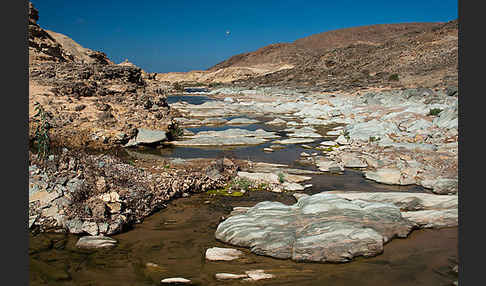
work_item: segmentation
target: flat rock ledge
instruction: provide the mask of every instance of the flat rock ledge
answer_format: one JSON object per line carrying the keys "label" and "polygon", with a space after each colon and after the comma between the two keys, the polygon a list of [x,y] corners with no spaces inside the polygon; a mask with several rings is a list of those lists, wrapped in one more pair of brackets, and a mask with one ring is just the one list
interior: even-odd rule
{"label": "flat rock ledge", "polygon": [[239,214],[231,216],[219,224],[215,234],[216,239],[232,245],[247,247],[256,254],[297,261],[330,262],[347,262],[358,256],[370,257],[375,256],[383,252],[383,244],[395,237],[406,237],[416,225],[401,215],[400,208],[391,203],[369,202],[362,200],[349,200],[334,194],[321,193],[310,196],[302,196],[295,205],[288,206],[278,202],[261,202],[246,210],[242,209]]}

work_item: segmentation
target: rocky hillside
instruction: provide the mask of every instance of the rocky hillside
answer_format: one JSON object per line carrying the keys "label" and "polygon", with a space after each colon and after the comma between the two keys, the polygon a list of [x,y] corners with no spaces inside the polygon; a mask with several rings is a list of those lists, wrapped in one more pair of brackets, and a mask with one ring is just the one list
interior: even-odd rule
{"label": "rocky hillside", "polygon": [[316,86],[327,91],[357,89],[364,87],[417,87],[444,87],[457,84],[458,44],[458,21],[454,20],[446,23],[420,23],[375,25],[330,31],[299,39],[292,43],[266,46],[254,52],[237,55],[210,68],[208,72],[233,67],[250,67],[255,65],[278,64],[292,65],[294,67],[237,81],[244,84],[263,85],[279,85]]}
{"label": "rocky hillside", "polygon": [[38,10],[29,1],[29,23],[28,27],[29,35],[29,64],[32,64],[41,61],[73,62],[86,63],[101,63],[103,64],[112,63],[104,53],[88,49],[83,47],[68,37],[62,34],[42,29],[37,23],[39,16]]}
{"label": "rocky hillside", "polygon": [[75,147],[111,147],[124,144],[136,136],[141,128],[163,132],[168,131],[174,126],[171,121],[170,110],[166,102],[166,97],[158,88],[151,75],[147,75],[142,69],[128,62],[115,64],[103,53],[85,48],[66,36],[55,32],[45,30],[38,25],[39,13],[29,1],[29,132],[31,140],[35,140],[35,130],[42,122],[35,116],[37,103],[45,110],[51,128],[50,134],[54,144]]}

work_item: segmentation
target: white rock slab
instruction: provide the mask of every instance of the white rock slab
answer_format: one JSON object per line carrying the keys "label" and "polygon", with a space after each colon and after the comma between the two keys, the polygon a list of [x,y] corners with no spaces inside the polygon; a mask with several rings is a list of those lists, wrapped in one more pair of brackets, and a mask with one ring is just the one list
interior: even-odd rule
{"label": "white rock slab", "polygon": [[237,259],[244,253],[236,249],[226,248],[214,247],[206,250],[206,259],[212,261],[229,261]]}

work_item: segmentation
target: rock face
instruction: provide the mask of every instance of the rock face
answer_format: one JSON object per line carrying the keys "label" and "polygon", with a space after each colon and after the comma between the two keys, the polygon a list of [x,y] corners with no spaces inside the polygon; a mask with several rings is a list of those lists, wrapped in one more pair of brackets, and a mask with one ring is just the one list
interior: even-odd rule
{"label": "rock face", "polygon": [[358,256],[375,256],[383,251],[383,244],[395,237],[406,237],[412,229],[413,223],[402,217],[399,208],[392,204],[357,200],[350,201],[333,194],[323,193],[300,198],[296,204],[289,206],[276,202],[261,202],[245,212],[230,217],[218,225],[215,235],[217,239],[230,244],[247,247],[254,253],[273,257],[298,261],[339,262],[347,262]]}

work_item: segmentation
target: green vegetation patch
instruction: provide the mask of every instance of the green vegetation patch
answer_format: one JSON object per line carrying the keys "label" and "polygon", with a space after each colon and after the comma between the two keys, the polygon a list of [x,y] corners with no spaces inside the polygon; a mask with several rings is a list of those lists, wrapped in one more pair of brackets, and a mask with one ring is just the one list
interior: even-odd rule
{"label": "green vegetation patch", "polygon": [[389,76],[388,80],[391,81],[399,81],[399,75],[397,74],[393,74]]}
{"label": "green vegetation patch", "polygon": [[239,191],[232,191],[228,189],[224,188],[226,189],[222,189],[212,190],[207,191],[208,194],[215,195],[232,196],[237,196],[235,197],[243,196],[244,194],[243,192]]}
{"label": "green vegetation patch", "polygon": [[430,109],[428,115],[431,116],[438,116],[439,114],[442,110],[443,109],[437,108],[432,108],[434,109]]}

